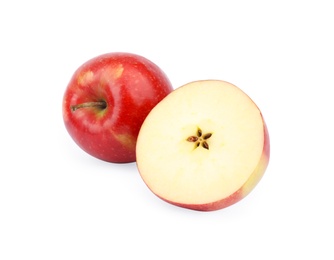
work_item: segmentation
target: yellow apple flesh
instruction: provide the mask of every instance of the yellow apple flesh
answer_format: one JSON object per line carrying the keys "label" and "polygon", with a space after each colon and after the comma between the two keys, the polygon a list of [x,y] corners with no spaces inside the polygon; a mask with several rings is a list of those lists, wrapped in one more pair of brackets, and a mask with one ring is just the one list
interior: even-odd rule
{"label": "yellow apple flesh", "polygon": [[152,192],[165,201],[178,206],[195,210],[207,211],[216,210],[232,205],[246,196],[256,185],[264,174],[269,161],[270,148],[268,131],[260,110],[250,97],[237,87],[225,81],[213,80],[203,80],[189,83],[175,90],[161,101],[147,116],[140,130],[136,146],[137,164],[141,177]]}

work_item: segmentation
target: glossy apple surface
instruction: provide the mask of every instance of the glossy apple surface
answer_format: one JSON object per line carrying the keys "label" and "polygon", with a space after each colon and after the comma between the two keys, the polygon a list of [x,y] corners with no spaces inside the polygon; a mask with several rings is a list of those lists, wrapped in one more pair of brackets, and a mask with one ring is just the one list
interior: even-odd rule
{"label": "glossy apple surface", "polygon": [[115,52],[101,55],[88,61],[78,68],[71,79],[64,94],[62,107],[64,123],[68,132],[73,139],[84,151],[97,158],[110,162],[121,163],[132,162],[136,160],[135,150],[138,133],[144,119],[154,106],[173,90],[170,81],[162,70],[155,64],[149,60],[136,54]]}
{"label": "glossy apple surface", "polygon": [[247,195],[256,185],[264,174],[269,161],[270,148],[268,130],[260,110],[254,102],[242,91],[237,87],[225,81],[208,80],[189,83],[175,90],[160,102],[149,114],[143,124],[138,137],[137,148],[137,164],[141,177],[152,192],[162,199],[172,204],[186,208],[204,211],[218,210],[236,203]]}

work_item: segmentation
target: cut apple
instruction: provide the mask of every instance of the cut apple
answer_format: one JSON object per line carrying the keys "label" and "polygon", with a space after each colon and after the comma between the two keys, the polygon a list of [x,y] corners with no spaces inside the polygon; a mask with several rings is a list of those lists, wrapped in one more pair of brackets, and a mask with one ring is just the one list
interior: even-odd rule
{"label": "cut apple", "polygon": [[136,146],[137,166],[142,178],[151,191],[163,200],[178,206],[195,210],[207,211],[216,210],[232,205],[246,196],[258,183],[265,171],[269,161],[270,148],[268,131],[260,110],[254,102],[239,88],[225,81],[213,80],[191,82],[175,90],[162,100],[147,116],[140,130]]}

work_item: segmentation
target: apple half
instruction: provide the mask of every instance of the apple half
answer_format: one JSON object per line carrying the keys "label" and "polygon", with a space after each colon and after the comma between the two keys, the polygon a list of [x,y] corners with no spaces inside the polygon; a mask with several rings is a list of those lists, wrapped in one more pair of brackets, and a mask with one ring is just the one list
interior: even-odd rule
{"label": "apple half", "polygon": [[263,117],[258,107],[247,94],[234,85],[224,81],[216,80],[204,80],[189,83],[173,91],[152,109],[146,118],[139,133],[136,148],[137,166],[142,178],[151,191],[160,198],[170,203],[182,207],[202,211],[209,211],[221,209],[236,203],[246,196],[257,184],[263,175],[269,162],[270,148],[268,131]]}

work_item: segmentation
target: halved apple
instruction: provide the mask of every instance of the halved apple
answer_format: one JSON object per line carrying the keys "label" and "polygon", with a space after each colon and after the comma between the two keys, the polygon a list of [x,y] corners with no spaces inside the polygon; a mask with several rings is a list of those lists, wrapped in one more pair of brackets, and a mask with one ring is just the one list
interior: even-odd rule
{"label": "halved apple", "polygon": [[232,205],[246,196],[256,185],[264,174],[269,161],[270,148],[268,131],[262,115],[256,104],[239,88],[225,81],[213,80],[203,80],[189,83],[175,90],[154,107],[146,118],[140,130],[136,146],[137,166],[142,178],[151,191],[163,200],[178,206],[195,210],[207,211],[216,210]]}

